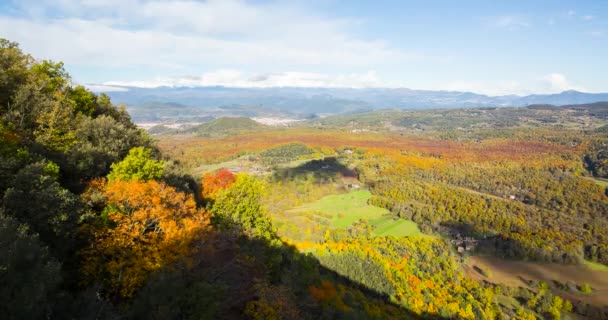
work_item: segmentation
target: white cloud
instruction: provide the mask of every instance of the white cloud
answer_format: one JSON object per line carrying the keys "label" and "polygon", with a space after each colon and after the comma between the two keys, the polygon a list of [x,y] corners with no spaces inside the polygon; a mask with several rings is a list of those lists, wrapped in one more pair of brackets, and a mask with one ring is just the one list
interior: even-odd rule
{"label": "white cloud", "polygon": [[552,89],[563,90],[561,91],[570,89],[570,85],[563,74],[555,73],[553,73],[548,75],[543,78]]}
{"label": "white cloud", "polygon": [[161,77],[152,80],[136,81],[109,81],[104,83],[105,86],[130,86],[150,88],[154,87],[165,86],[175,87],[182,86],[190,87],[209,86],[244,87],[249,88],[282,87],[324,87],[345,88],[389,87],[391,85],[381,81],[373,70],[362,74],[345,74],[333,75],[305,72],[254,73],[247,73],[235,70],[220,70],[206,73],[199,76]]}
{"label": "white cloud", "polygon": [[105,85],[95,84],[85,84],[84,86],[90,90],[94,92],[123,92],[130,91],[126,88],[121,88],[123,87]]}
{"label": "white cloud", "polygon": [[[426,59],[425,55],[414,52],[404,52],[393,47],[381,39],[365,39],[352,36],[349,30],[356,21],[328,18],[307,11],[288,2],[255,5],[239,0],[212,0],[203,2],[182,0],[177,1],[159,0],[87,0],[83,1],[67,0],[41,0],[20,2],[22,16],[0,16],[0,36],[18,41],[26,51],[36,56],[65,61],[69,65],[96,65],[116,67],[146,66],[165,73],[169,70],[185,72],[195,67],[207,69],[203,66],[242,68],[255,66],[267,70],[283,70],[299,66],[325,67],[346,70],[366,68],[370,65],[384,65]],[[48,14],[57,11],[61,14]]]}
{"label": "white cloud", "polygon": [[568,90],[587,91],[585,88],[577,86],[572,84],[567,80],[566,76],[560,73],[552,73],[541,78],[541,86],[544,90],[544,92],[551,93],[557,93]]}
{"label": "white cloud", "polygon": [[553,73],[546,75],[537,77],[534,81],[520,81],[461,81],[449,83],[435,89],[445,89],[453,91],[466,91],[484,94],[492,96],[503,95],[509,95],[513,94],[517,95],[544,94],[558,93],[569,90],[573,90],[586,92],[590,91],[582,87],[571,83],[566,76],[560,73]]}
{"label": "white cloud", "polygon": [[[251,73],[230,69],[225,69],[205,73],[197,76],[188,75],[175,77],[158,77],[153,79],[136,81],[108,81],[98,85],[88,85],[93,91],[122,90],[127,90],[123,87],[131,87],[153,88],[162,86],[175,87],[193,87],[216,86],[251,88],[290,87],[304,87],[315,88],[319,87],[336,88],[403,88],[403,84],[384,81],[372,70],[362,73],[340,74],[336,75],[306,72]],[[438,86],[424,89],[472,92],[491,96],[514,95],[545,94],[558,93],[569,90],[589,92],[586,88],[571,83],[563,73],[552,73],[543,76],[539,76],[531,81],[516,81],[512,80],[498,81],[456,81],[448,83],[438,84]]]}

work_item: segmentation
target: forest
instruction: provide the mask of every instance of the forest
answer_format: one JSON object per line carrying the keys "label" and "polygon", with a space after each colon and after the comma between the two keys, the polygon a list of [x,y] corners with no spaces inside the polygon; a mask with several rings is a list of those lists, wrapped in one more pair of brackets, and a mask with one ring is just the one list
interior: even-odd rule
{"label": "forest", "polygon": [[[17,43],[0,39],[0,313],[7,319],[608,319],[608,305],[604,282],[571,283],[565,278],[549,282],[524,279],[516,286],[502,283],[488,266],[468,267],[472,257],[487,256],[535,264],[566,265],[599,278],[608,278],[608,139],[606,114],[586,108],[571,109],[515,108],[377,112],[309,120],[290,127],[266,127],[248,119],[228,119],[201,126],[187,132],[149,133],[135,125],[125,107],[113,105],[108,96],[74,84],[62,63],[34,58],[21,50]],[[446,114],[459,115],[448,127]],[[472,250],[454,243],[474,243]]]}

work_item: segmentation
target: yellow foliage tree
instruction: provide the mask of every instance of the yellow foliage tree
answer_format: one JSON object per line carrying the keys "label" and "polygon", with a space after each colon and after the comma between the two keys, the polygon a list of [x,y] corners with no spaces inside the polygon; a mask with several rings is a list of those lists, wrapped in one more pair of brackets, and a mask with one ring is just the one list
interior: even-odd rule
{"label": "yellow foliage tree", "polygon": [[104,213],[106,224],[92,228],[93,240],[91,244],[83,253],[84,258],[83,271],[87,281],[97,281],[101,283],[110,297],[131,297],[151,273],[188,256],[192,251],[192,243],[204,234],[209,225],[209,218],[207,213],[197,207],[192,195],[186,195],[165,184],[153,180],[145,181],[131,180],[133,181],[115,181],[103,186],[103,192],[106,202]]}

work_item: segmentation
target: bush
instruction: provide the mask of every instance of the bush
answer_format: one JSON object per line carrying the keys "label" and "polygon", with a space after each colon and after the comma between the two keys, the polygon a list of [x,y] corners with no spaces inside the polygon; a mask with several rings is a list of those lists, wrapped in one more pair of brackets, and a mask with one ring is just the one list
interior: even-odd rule
{"label": "bush", "polygon": [[585,283],[580,287],[580,292],[584,294],[588,294],[592,293],[592,289],[589,284]]}

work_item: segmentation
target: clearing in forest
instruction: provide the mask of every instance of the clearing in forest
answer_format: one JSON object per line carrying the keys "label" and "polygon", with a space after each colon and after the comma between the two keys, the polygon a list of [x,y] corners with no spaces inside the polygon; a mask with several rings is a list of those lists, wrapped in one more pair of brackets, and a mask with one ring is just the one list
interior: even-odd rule
{"label": "clearing in forest", "polygon": [[367,203],[372,194],[366,190],[357,190],[349,193],[336,195],[328,195],[316,201],[290,210],[292,212],[302,212],[302,211],[319,213],[329,218],[333,228],[345,229],[361,219],[374,220],[390,212],[388,210],[371,205]]}
{"label": "clearing in forest", "polygon": [[369,221],[368,224],[374,227],[373,234],[377,236],[396,236],[394,237],[422,235],[416,223],[410,220],[394,218],[387,209],[381,208],[368,204],[371,194],[368,190],[357,190],[349,193],[336,195],[328,195],[316,201],[290,210],[291,213],[308,212],[315,213],[329,220],[330,227],[337,229],[346,229],[362,219]]}
{"label": "clearing in forest", "polygon": [[410,220],[403,219],[397,218],[393,216],[384,216],[377,219],[370,221],[370,223],[374,228],[373,234],[377,236],[392,236],[396,237],[411,236],[420,236],[424,235],[419,229],[417,224]]}

